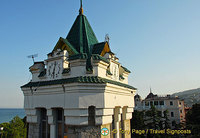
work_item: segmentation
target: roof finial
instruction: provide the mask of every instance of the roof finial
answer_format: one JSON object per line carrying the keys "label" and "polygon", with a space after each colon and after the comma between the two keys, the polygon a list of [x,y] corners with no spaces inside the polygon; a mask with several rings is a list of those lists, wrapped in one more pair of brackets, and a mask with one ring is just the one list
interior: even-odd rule
{"label": "roof finial", "polygon": [[80,0],[81,6],[79,12],[79,14],[83,14],[83,9],[82,4],[82,0]]}
{"label": "roof finial", "polygon": [[152,93],[152,90],[150,86],[150,93]]}

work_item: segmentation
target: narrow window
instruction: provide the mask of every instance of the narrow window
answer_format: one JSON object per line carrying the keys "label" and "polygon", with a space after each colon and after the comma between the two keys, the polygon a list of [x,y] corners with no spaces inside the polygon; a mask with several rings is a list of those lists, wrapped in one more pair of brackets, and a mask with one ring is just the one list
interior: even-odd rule
{"label": "narrow window", "polygon": [[63,138],[64,136],[64,113],[63,109],[56,109],[56,132],[57,138]]}
{"label": "narrow window", "polygon": [[170,105],[173,106],[173,101],[170,101]]}
{"label": "narrow window", "polygon": [[50,130],[49,132],[50,129],[50,125],[49,127],[48,123],[47,110],[43,108],[41,109],[40,110],[40,136],[43,138],[49,138],[50,136],[50,132],[49,134]]}
{"label": "narrow window", "polygon": [[176,122],[174,121],[172,121],[172,126],[175,126],[176,124]]}
{"label": "narrow window", "polygon": [[89,106],[88,111],[89,116],[88,117],[88,125],[93,126],[95,125],[95,106]]}
{"label": "narrow window", "polygon": [[121,129],[124,129],[123,118],[123,114],[121,114]]}
{"label": "narrow window", "polygon": [[158,106],[156,105],[158,105],[158,101],[154,101],[154,105]]}
{"label": "narrow window", "polygon": [[114,123],[114,115],[112,115],[112,130],[115,128]]}
{"label": "narrow window", "polygon": [[174,112],[171,112],[171,117],[174,117]]}
{"label": "narrow window", "polygon": [[180,113],[182,113],[182,110],[180,110]]}
{"label": "narrow window", "polygon": [[150,101],[150,106],[153,106],[153,101]]}

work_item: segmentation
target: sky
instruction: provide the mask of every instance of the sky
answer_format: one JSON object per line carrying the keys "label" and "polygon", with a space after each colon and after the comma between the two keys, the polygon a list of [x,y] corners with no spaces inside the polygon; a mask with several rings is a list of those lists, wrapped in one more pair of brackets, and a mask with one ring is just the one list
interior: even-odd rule
{"label": "sky", "polygon": [[[83,0],[83,5],[84,13],[87,17],[99,41],[104,41],[105,35],[109,33],[110,39],[110,47],[119,59],[120,63],[132,72],[129,77],[129,84],[137,88],[137,93],[144,97],[148,94],[151,86],[153,93],[160,95],[172,94],[172,93],[200,87],[200,13],[200,0],[108,0]],[[0,57],[1,61],[0,76],[0,108],[23,108],[23,94],[20,87],[30,81],[31,75],[29,68],[32,64],[32,60],[26,57],[29,55],[38,53],[37,61],[41,61],[47,58],[47,54],[51,52],[60,37],[66,37],[78,13],[80,5],[79,0],[0,0],[0,44],[1,52]]]}

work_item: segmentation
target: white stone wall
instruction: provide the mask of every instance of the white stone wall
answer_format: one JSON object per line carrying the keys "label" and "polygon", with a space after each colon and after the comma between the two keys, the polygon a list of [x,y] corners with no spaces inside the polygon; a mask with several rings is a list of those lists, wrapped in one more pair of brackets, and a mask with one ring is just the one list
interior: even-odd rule
{"label": "white stone wall", "polygon": [[[27,118],[27,122],[30,123],[29,133],[31,137],[37,137],[39,133],[39,128],[40,116],[38,109],[43,108],[47,109],[48,123],[50,126],[51,133],[51,137],[55,137],[55,114],[54,109],[58,108],[62,108],[64,112],[65,125],[72,126],[78,126],[82,128],[84,127],[88,132],[90,128],[84,126],[88,126],[88,106],[95,106],[96,110],[95,111],[95,122],[96,124],[95,129],[98,127],[99,130],[102,125],[107,125],[112,123],[113,118],[112,117],[115,113],[116,108],[119,109],[117,121],[115,121],[116,128],[119,128],[120,123],[121,119],[121,114],[123,114],[123,120],[129,120],[132,118],[132,114],[134,105],[134,100],[135,90],[134,90],[120,86],[107,83],[106,84],[90,83],[71,83],[67,84],[60,84],[56,85],[42,86],[26,88],[22,88],[24,95],[24,107],[26,112]],[[62,52],[58,50],[53,53],[48,54],[48,58],[45,62],[45,66],[43,63],[35,64],[31,67],[32,77],[32,82],[43,81],[49,81],[53,80],[70,78],[82,76],[96,76],[112,80],[126,84],[128,84],[128,77],[129,73],[125,72],[118,60],[114,55],[107,54],[107,58],[110,63],[103,62],[105,61],[92,60],[93,72],[86,72],[86,59],[79,59],[68,61],[68,54],[66,50]],[[63,69],[70,67],[70,72],[66,74],[62,74]],[[46,65],[46,75],[42,77],[37,77],[41,72],[45,70]],[[78,136],[83,137],[87,132],[81,132],[81,128],[79,131]],[[107,73],[108,68],[111,72],[113,74],[109,76]],[[119,75],[123,75],[124,79],[120,80]],[[56,76],[52,77],[52,73],[57,74]]]}
{"label": "white stone wall", "polygon": [[[110,56],[106,57],[109,62],[109,63],[99,60],[92,60],[93,69],[93,73],[88,73],[86,70],[86,59],[79,59],[68,61],[68,53],[66,50],[62,51],[57,50],[50,54],[48,54],[48,59],[45,60],[45,65],[37,63],[30,67],[30,71],[32,72],[32,82],[43,81],[47,81],[51,80],[69,78],[81,76],[98,76],[104,78],[110,79],[127,84],[128,84],[128,77],[129,73],[124,71],[124,69],[122,69],[121,65],[118,61],[118,59],[111,57]],[[62,74],[63,70],[70,67],[70,72],[67,74]],[[38,77],[41,72],[45,70],[46,68],[46,75],[42,77]],[[109,76],[107,74],[107,69],[108,70],[113,74]],[[120,79],[119,76],[122,75],[124,79]]]}
{"label": "white stone wall", "polygon": [[29,123],[29,128],[28,133],[29,131],[28,135],[28,138],[39,138],[39,124],[35,123]]}
{"label": "white stone wall", "polygon": [[[63,108],[65,112],[66,120],[66,124],[83,125],[87,125],[88,113],[88,107],[92,105],[96,107],[96,112],[97,116],[96,121],[99,125],[103,124],[110,123],[111,117],[113,114],[112,108],[113,110],[117,106],[124,107],[126,106],[133,110],[134,102],[134,93],[132,90],[114,85],[108,84],[107,85],[103,84],[81,84],[76,83],[72,84],[68,84],[64,85],[65,89],[64,90],[62,85],[38,87],[36,91],[33,91],[33,95],[30,88],[23,88],[25,99],[24,107],[26,111],[27,117],[27,122],[36,122],[37,120],[36,116],[37,116],[35,109],[38,108],[44,108],[48,109],[57,108]],[[129,120],[131,118],[131,112],[129,116]]]}

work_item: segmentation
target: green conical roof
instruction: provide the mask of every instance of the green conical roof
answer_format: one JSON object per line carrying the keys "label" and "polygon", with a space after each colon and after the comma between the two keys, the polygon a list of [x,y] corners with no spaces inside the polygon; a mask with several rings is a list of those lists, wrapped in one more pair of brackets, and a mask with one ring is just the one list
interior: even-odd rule
{"label": "green conical roof", "polygon": [[90,54],[92,45],[93,45],[99,42],[98,41],[86,17],[80,11],[80,13],[77,17],[75,21],[66,38],[69,42],[80,54],[83,53]]}
{"label": "green conical roof", "polygon": [[101,43],[99,43],[92,28],[89,23],[85,15],[83,15],[83,12],[82,3],[80,8],[79,13],[66,38],[67,39],[60,38],[58,42],[54,48],[53,51],[58,50],[56,49],[67,50],[69,53],[69,60],[71,60],[79,58],[83,58],[87,59],[86,64],[86,70],[92,70],[93,67],[92,66],[91,62],[92,54],[99,54],[99,56],[103,56],[105,53],[110,51],[109,45],[108,47],[105,42]]}

